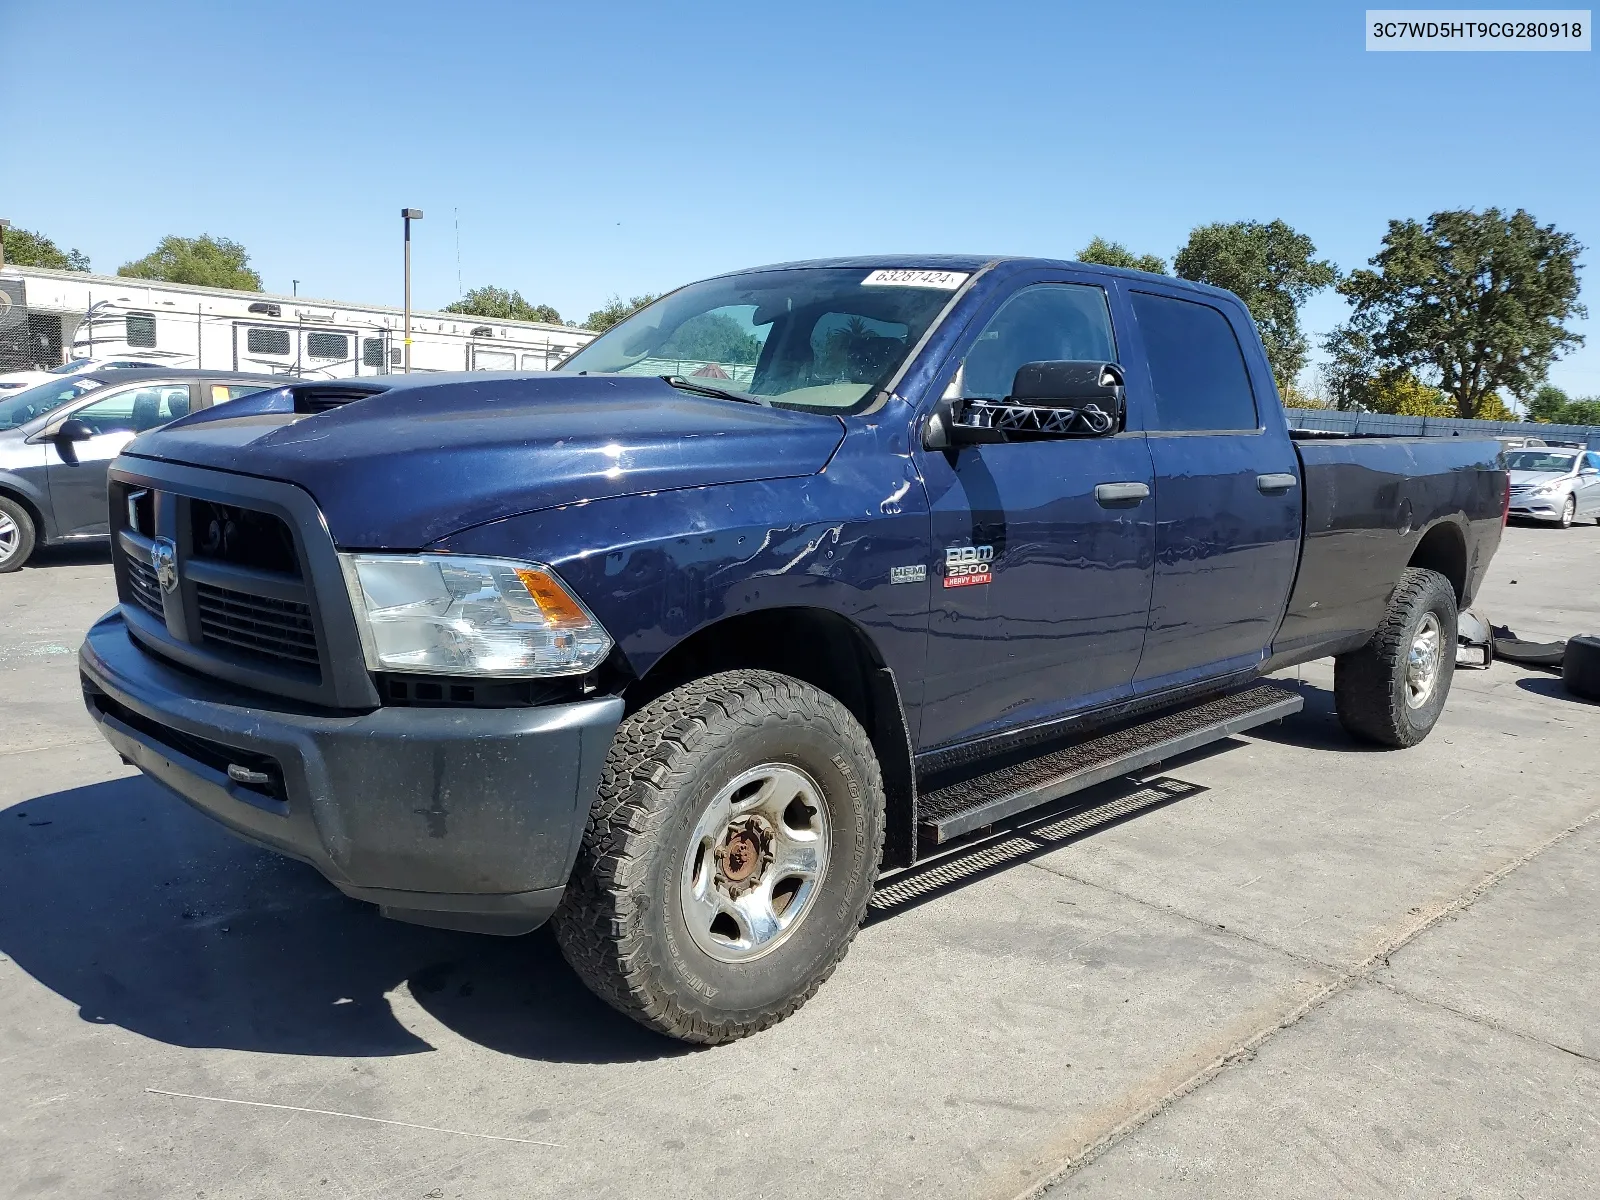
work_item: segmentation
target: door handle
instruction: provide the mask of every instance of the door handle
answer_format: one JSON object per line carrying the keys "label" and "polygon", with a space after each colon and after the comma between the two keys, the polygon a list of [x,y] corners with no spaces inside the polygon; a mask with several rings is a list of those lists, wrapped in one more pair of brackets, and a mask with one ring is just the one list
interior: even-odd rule
{"label": "door handle", "polygon": [[1139,503],[1150,496],[1150,487],[1142,482],[1116,482],[1098,484],[1094,490],[1095,499],[1103,506],[1109,506]]}
{"label": "door handle", "polygon": [[1258,475],[1256,482],[1258,490],[1263,493],[1282,492],[1287,491],[1297,486],[1297,477],[1291,473],[1269,473]]}

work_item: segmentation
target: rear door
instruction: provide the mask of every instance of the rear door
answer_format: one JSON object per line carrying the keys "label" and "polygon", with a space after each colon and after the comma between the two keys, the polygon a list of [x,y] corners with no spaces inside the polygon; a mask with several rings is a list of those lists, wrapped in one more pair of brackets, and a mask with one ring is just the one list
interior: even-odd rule
{"label": "rear door", "polygon": [[191,388],[187,382],[147,382],[108,390],[69,414],[88,426],[94,435],[89,439],[64,446],[54,441],[47,442],[47,480],[58,531],[63,537],[108,535],[108,470],[110,462],[136,435],[187,414],[192,408]]}
{"label": "rear door", "polygon": [[1141,400],[1155,479],[1155,566],[1149,626],[1134,683],[1135,693],[1154,692],[1247,669],[1264,660],[1287,602],[1298,560],[1302,502],[1297,457],[1279,416],[1267,408],[1279,404],[1263,359],[1243,351],[1257,337],[1243,313],[1225,302],[1208,303],[1202,295],[1140,284],[1127,287],[1147,372],[1129,372],[1129,400]]}

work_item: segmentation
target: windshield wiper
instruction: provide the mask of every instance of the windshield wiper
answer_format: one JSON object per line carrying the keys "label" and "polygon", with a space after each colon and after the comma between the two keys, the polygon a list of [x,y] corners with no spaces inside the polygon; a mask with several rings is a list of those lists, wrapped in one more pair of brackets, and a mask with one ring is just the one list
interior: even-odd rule
{"label": "windshield wiper", "polygon": [[664,375],[659,377],[671,387],[694,394],[770,407],[770,401],[762,397],[730,389],[726,389],[705,384],[675,375]]}

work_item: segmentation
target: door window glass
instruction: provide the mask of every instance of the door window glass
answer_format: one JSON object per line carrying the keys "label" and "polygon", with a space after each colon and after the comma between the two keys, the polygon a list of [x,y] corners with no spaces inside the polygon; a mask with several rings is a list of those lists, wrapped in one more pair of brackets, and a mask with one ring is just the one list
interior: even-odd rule
{"label": "door window glass", "polygon": [[999,399],[1011,394],[1015,374],[1024,364],[1040,361],[1117,361],[1108,302],[1104,290],[1096,285],[1048,284],[1025,288],[1009,299],[984,327],[964,359],[963,397]]}
{"label": "door window glass", "polygon": [[74,418],[83,422],[97,435],[121,432],[136,433],[148,430],[187,414],[189,410],[189,390],[187,385],[155,385],[123,389],[103,397],[73,413]]}
{"label": "door window glass", "polygon": [[1600,471],[1600,454],[1589,452],[1584,455],[1584,461],[1583,465],[1585,469]]}
{"label": "door window glass", "polygon": [[1132,292],[1132,304],[1145,345],[1155,397],[1155,430],[1253,430],[1259,422],[1243,353],[1229,321],[1221,311],[1208,305],[1138,291]]}
{"label": "door window glass", "polygon": [[270,385],[258,384],[212,384],[210,388],[210,396],[212,405],[220,404],[269,389]]}

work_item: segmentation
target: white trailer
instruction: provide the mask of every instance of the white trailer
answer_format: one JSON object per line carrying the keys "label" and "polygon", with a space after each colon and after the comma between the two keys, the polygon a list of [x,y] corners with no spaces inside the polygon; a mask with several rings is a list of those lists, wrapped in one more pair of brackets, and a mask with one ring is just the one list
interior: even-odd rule
{"label": "white trailer", "polygon": [[[326,378],[399,373],[404,365],[403,311],[396,308],[9,265],[0,269],[0,371],[54,366],[69,359],[132,355],[184,368],[280,373]],[[593,338],[593,332],[562,325],[412,310],[412,371],[547,370]]]}

